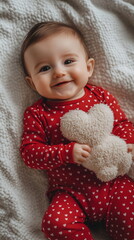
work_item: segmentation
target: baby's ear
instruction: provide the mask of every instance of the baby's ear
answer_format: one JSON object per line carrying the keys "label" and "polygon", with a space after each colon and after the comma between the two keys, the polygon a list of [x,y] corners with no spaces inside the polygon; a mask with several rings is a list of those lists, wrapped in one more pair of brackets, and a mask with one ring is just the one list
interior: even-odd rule
{"label": "baby's ear", "polygon": [[95,61],[93,58],[89,58],[87,61],[87,68],[89,75],[89,77],[91,77],[93,73],[94,69]]}
{"label": "baby's ear", "polygon": [[29,86],[34,90],[36,90],[36,89],[31,77],[27,76],[26,75],[25,79]]}

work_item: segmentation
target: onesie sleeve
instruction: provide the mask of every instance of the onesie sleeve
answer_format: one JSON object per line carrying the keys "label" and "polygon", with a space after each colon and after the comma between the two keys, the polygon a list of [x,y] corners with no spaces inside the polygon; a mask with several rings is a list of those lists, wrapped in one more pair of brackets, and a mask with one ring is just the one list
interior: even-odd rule
{"label": "onesie sleeve", "polygon": [[31,168],[38,169],[42,169],[46,170],[56,168],[63,164],[73,162],[72,153],[73,148],[74,144],[73,142],[67,144],[49,145],[47,139],[47,137],[45,131],[45,124],[44,120],[42,123],[40,116],[35,109],[30,108],[26,110],[24,114],[23,128],[22,143],[21,141],[20,151],[23,159],[26,165]]}
{"label": "onesie sleeve", "polygon": [[118,102],[114,96],[107,91],[103,89],[101,91],[103,95],[103,99],[104,103],[108,105],[112,110],[114,114],[114,125],[112,133],[117,136],[118,136],[126,141],[126,143],[134,143],[134,127],[133,123],[128,120],[125,114],[119,105]]}

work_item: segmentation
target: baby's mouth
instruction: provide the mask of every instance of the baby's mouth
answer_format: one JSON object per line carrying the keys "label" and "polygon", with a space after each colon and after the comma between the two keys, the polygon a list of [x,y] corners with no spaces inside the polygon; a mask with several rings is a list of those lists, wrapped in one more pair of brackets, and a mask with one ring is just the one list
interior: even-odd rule
{"label": "baby's mouth", "polygon": [[64,81],[60,82],[52,86],[55,87],[62,86],[67,84],[71,82],[72,81]]}

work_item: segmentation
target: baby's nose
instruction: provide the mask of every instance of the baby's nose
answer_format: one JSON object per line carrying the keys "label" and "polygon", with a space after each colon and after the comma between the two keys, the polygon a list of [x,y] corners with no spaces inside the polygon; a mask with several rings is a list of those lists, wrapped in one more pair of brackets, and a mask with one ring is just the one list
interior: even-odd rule
{"label": "baby's nose", "polygon": [[60,78],[65,76],[65,72],[64,69],[58,67],[54,69],[53,77],[56,78]]}

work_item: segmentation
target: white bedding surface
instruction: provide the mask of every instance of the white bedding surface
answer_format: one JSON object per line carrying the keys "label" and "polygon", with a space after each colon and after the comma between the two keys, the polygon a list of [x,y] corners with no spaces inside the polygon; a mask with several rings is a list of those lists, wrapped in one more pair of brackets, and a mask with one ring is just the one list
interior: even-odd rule
{"label": "white bedding surface", "polygon": [[[27,168],[22,161],[19,152],[19,148],[22,129],[22,123],[23,113],[26,107],[33,103],[39,96],[28,87],[23,79],[23,75],[20,60],[20,46],[27,31],[36,23],[42,21],[55,20],[75,24],[83,34],[90,50],[91,56],[95,58],[96,64],[95,71],[90,83],[102,86],[111,92],[118,100],[130,120],[134,121],[134,0],[77,0],[30,0],[32,1],[24,0],[1,0],[0,5],[0,64],[1,68],[0,81],[0,169],[1,167],[0,178],[1,191],[0,198],[0,219],[1,223],[0,230],[0,240],[43,240],[44,238],[40,228],[43,214],[48,204],[45,194],[47,187],[47,178],[43,171],[39,171]],[[108,239],[105,235],[101,235],[102,228],[98,228],[98,233],[95,238],[97,240],[103,240]]]}

